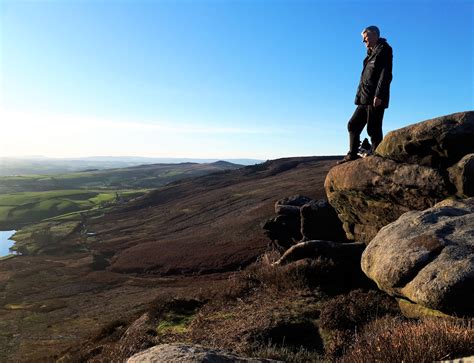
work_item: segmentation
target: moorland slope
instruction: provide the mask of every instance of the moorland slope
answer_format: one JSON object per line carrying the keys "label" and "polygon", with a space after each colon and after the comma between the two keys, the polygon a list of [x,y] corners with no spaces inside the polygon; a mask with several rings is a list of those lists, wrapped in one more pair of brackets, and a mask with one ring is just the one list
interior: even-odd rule
{"label": "moorland slope", "polygon": [[[306,157],[274,160],[258,165],[177,181],[124,205],[119,206],[103,216],[83,220],[83,226],[61,239],[52,240],[46,253],[28,256],[19,256],[0,262],[0,305],[4,307],[0,312],[0,360],[27,360],[53,359],[63,349],[75,344],[92,332],[118,319],[126,318],[141,311],[152,301],[164,296],[190,296],[211,285],[218,289],[227,279],[228,273],[246,266],[264,252],[269,241],[263,233],[262,225],[274,213],[274,202],[288,194],[303,194],[315,199],[324,198],[324,178],[339,157]],[[79,248],[68,249],[63,246],[75,246]]]}

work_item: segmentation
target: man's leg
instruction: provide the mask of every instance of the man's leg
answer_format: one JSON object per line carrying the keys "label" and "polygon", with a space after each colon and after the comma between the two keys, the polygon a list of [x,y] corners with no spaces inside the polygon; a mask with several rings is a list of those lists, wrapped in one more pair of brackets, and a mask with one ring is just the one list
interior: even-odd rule
{"label": "man's leg", "polygon": [[385,109],[382,107],[367,106],[367,132],[371,138],[372,148],[373,153],[377,147],[381,142],[383,138],[382,125],[383,118]]}
{"label": "man's leg", "polygon": [[367,122],[368,116],[366,108],[369,106],[363,105],[358,105],[354,113],[348,123],[349,139],[349,143],[350,147],[349,154],[354,157],[358,156],[357,155],[360,144],[360,135]]}

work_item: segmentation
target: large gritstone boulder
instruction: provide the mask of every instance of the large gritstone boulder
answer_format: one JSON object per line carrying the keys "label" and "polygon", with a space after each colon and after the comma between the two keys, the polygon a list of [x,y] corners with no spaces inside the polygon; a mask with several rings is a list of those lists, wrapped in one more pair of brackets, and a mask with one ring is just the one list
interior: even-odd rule
{"label": "large gritstone boulder", "polygon": [[377,148],[376,153],[381,156],[399,162],[416,164],[444,169],[459,161],[464,156],[470,153],[474,153],[474,111],[467,111],[444,116],[421,122],[399,129],[389,132]]}
{"label": "large gritstone boulder", "polygon": [[362,254],[361,266],[366,275],[377,283],[380,288],[391,295],[403,298],[426,308],[460,316],[474,316],[474,198],[461,200],[447,199],[424,211],[412,211],[404,214],[396,221],[382,228]]}
{"label": "large gritstone boulder", "polygon": [[376,156],[372,156],[339,165],[331,169],[326,178],[325,187],[329,202],[336,210],[341,220],[348,239],[368,243],[382,227],[396,220],[400,215],[411,210],[424,210],[444,199],[454,192],[451,184],[447,182],[439,170],[430,167],[411,164],[404,164]]}

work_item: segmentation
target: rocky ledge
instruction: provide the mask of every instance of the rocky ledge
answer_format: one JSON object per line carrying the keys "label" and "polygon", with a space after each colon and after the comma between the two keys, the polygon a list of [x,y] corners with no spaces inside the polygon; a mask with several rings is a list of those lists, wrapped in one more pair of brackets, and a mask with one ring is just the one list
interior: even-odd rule
{"label": "rocky ledge", "polygon": [[474,316],[474,197],[474,110],[445,116],[421,122],[389,133],[376,150],[376,155],[339,165],[331,169],[326,178],[325,187],[329,203],[336,210],[348,239],[363,242],[368,245],[362,255],[361,266],[365,274],[377,283],[380,289],[399,299],[400,306],[407,316],[428,315]]}
{"label": "rocky ledge", "polygon": [[425,121],[388,133],[376,151],[376,155],[340,165],[331,169],[326,178],[325,187],[329,202],[336,210],[349,240],[362,241],[368,244],[382,227],[398,219],[403,213],[413,210],[424,210],[451,196],[466,197],[473,197],[474,174],[473,170],[474,158],[474,110],[445,116]]}

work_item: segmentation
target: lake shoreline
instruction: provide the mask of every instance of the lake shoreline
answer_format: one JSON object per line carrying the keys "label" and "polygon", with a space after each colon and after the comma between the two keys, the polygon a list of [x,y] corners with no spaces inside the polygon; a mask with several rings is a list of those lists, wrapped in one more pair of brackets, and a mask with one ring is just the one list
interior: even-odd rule
{"label": "lake shoreline", "polygon": [[8,257],[10,255],[15,255],[15,254],[11,252],[11,247],[13,247],[15,243],[16,242],[10,238],[16,233],[16,230],[0,230],[0,258],[4,260],[4,257]]}

